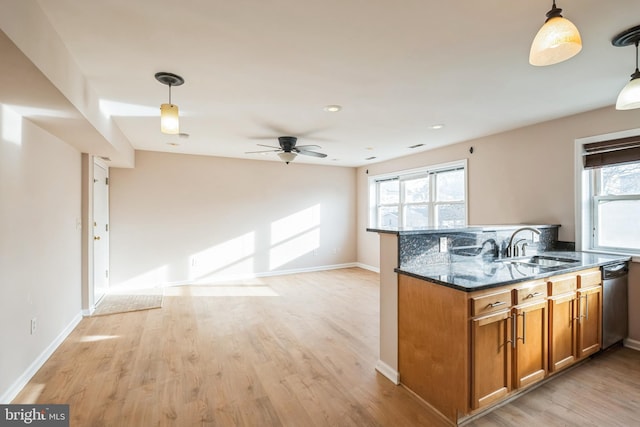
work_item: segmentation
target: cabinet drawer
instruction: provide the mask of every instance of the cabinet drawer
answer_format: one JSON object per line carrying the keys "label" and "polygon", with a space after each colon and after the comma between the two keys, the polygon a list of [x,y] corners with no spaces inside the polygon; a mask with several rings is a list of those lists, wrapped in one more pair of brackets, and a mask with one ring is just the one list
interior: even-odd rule
{"label": "cabinet drawer", "polygon": [[602,278],[600,270],[596,270],[588,272],[582,273],[577,276],[577,288],[585,288],[600,285],[602,280],[600,279]]}
{"label": "cabinet drawer", "polygon": [[570,276],[564,277],[554,278],[548,282],[548,291],[549,295],[558,295],[566,292],[575,291],[577,288],[577,283],[576,276]]}
{"label": "cabinet drawer", "polygon": [[471,315],[474,316],[482,315],[501,310],[511,307],[511,291],[506,289],[505,291],[497,292],[492,294],[481,296],[471,298]]}
{"label": "cabinet drawer", "polygon": [[522,286],[518,288],[514,289],[514,303],[517,305],[525,303],[535,302],[543,300],[547,297],[547,283],[543,281],[537,281],[535,282],[529,282]]}

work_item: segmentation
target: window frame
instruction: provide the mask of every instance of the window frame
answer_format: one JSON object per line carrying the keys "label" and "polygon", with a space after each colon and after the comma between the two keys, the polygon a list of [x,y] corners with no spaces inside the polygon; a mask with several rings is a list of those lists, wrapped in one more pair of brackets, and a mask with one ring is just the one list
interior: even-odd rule
{"label": "window frame", "polygon": [[604,141],[637,136],[640,135],[640,128],[625,131],[576,139],[574,149],[575,193],[575,236],[576,250],[632,256],[634,261],[640,262],[640,248],[634,249],[603,246],[598,244],[596,228],[598,219],[598,200],[638,200],[640,197],[625,195],[608,195],[604,196],[596,194],[600,184],[598,169],[585,169],[583,161],[585,152],[584,145]]}
{"label": "window frame", "polygon": [[[379,212],[381,207],[398,206],[398,229],[405,228],[407,207],[414,206],[428,206],[428,225],[424,227],[435,227],[437,207],[441,205],[463,205],[464,213],[464,225],[468,224],[468,186],[467,159],[463,160],[414,169],[400,171],[372,176],[368,179],[369,191],[369,228],[386,228],[379,224]],[[440,173],[463,169],[464,200],[445,201],[437,200],[437,175]],[[419,202],[406,202],[405,197],[405,186],[407,181],[424,177],[429,177],[429,200]],[[397,204],[380,203],[380,187],[378,183],[390,180],[397,180],[399,193]]]}

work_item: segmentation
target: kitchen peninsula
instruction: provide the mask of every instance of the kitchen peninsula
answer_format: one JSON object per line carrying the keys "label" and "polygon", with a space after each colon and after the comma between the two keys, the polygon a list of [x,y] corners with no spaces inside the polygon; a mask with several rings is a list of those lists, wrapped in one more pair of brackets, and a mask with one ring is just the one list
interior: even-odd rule
{"label": "kitchen peninsula", "polygon": [[601,349],[602,293],[600,266],[629,259],[625,257],[573,251],[572,245],[557,241],[558,225],[515,225],[409,230],[367,229],[380,235],[380,360],[375,368],[397,384],[401,383],[454,424],[461,424],[507,398],[513,396]]}

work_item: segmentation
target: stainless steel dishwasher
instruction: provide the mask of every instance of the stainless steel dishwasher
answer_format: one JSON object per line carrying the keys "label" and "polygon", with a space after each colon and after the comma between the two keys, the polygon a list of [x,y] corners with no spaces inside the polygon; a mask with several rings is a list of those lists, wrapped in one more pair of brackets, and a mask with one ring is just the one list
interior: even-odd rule
{"label": "stainless steel dishwasher", "polygon": [[603,325],[602,334],[603,348],[607,348],[627,337],[628,333],[628,264],[625,262],[602,266],[603,282]]}

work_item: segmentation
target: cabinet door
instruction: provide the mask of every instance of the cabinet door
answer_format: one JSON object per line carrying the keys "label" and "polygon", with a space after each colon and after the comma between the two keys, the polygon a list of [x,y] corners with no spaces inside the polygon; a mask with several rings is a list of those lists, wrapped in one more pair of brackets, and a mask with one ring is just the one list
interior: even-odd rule
{"label": "cabinet door", "polygon": [[478,318],[472,320],[471,331],[472,361],[471,359],[472,389],[471,405],[473,409],[489,405],[504,397],[511,389],[511,311],[504,311],[498,313]]}
{"label": "cabinet door", "polygon": [[537,303],[514,308],[513,312],[515,327],[516,345],[514,355],[514,387],[518,388],[528,386],[546,377],[548,356],[547,347],[547,336],[548,324],[547,301],[542,301]]}
{"label": "cabinet door", "polygon": [[578,340],[578,357],[585,357],[595,353],[601,348],[602,303],[602,286],[595,287],[578,291],[578,324],[577,328]]}
{"label": "cabinet door", "polygon": [[552,297],[548,299],[549,305],[549,368],[550,372],[555,372],[564,368],[574,363],[577,358],[576,353],[576,337],[574,325],[574,319],[576,315],[576,292]]}

